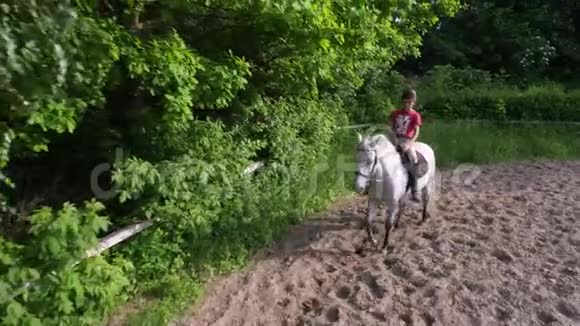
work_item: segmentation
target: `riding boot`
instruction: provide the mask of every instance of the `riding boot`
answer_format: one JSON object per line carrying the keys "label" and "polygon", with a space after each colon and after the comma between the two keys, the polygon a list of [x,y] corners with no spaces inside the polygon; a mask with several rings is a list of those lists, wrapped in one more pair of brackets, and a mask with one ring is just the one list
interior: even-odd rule
{"label": "riding boot", "polygon": [[420,197],[419,195],[417,181],[418,183],[416,163],[413,163],[411,159],[408,164],[409,168],[408,167],[409,182],[411,193],[411,197],[412,201],[418,202],[420,201]]}

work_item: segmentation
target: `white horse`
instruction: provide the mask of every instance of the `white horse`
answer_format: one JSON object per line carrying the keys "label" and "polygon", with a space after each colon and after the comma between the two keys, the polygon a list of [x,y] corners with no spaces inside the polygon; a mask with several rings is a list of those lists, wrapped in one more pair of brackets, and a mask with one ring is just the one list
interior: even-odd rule
{"label": "white horse", "polygon": [[[376,216],[378,204],[386,205],[385,224],[385,235],[382,249],[386,254],[389,234],[393,228],[397,229],[400,218],[404,211],[406,204],[406,200],[408,180],[408,173],[395,146],[385,135],[378,135],[363,137],[358,133],[359,141],[357,148],[357,167],[355,189],[358,194],[368,192],[368,213],[366,226],[368,237],[364,242],[371,241],[376,246],[377,242],[373,236],[373,222]],[[434,195],[435,187],[436,165],[434,152],[431,147],[424,143],[415,142],[415,150],[424,157],[428,168],[427,172],[417,180],[417,188],[420,192],[423,206],[422,217],[419,224],[423,223],[430,215],[427,208]]]}

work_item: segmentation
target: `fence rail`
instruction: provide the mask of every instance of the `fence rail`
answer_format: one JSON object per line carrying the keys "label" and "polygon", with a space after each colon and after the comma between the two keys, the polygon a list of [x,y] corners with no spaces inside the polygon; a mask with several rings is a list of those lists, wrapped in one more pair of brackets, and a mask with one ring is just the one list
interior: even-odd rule
{"label": "fence rail", "polygon": [[354,129],[368,127],[378,125],[380,124],[372,123],[368,123],[366,124],[362,124],[346,126],[339,127],[336,129]]}

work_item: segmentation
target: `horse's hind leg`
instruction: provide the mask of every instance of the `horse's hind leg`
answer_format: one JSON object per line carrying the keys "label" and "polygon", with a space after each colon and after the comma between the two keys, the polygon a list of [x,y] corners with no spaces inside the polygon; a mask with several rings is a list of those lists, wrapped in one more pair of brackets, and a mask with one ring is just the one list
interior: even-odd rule
{"label": "horse's hind leg", "polygon": [[418,224],[420,225],[424,223],[429,217],[430,219],[430,214],[428,210],[431,198],[431,190],[429,186],[427,186],[422,189],[422,217],[419,223]]}
{"label": "horse's hind leg", "polygon": [[395,205],[390,205],[387,211],[387,213],[385,217],[385,233],[384,242],[382,248],[382,249],[385,254],[387,253],[387,249],[389,237],[390,233],[394,226],[397,215],[399,209],[398,204],[393,204]]}
{"label": "horse's hind leg", "polygon": [[[405,200],[405,198],[402,198],[399,203],[399,207],[394,224],[394,229],[398,229],[400,220],[404,213],[406,209],[407,204]],[[389,214],[385,214],[386,217]]]}

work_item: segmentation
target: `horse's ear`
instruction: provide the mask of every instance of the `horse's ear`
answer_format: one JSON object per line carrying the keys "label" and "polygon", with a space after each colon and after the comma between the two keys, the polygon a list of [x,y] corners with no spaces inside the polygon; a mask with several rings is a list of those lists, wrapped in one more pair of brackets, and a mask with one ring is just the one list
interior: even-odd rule
{"label": "horse's ear", "polygon": [[381,141],[382,140],[386,138],[385,136],[381,134],[382,135],[378,135],[374,137],[373,141],[371,146],[374,147],[378,146],[378,145]]}
{"label": "horse's ear", "polygon": [[363,138],[361,134],[357,132],[357,136],[359,144],[361,141],[362,143]]}

